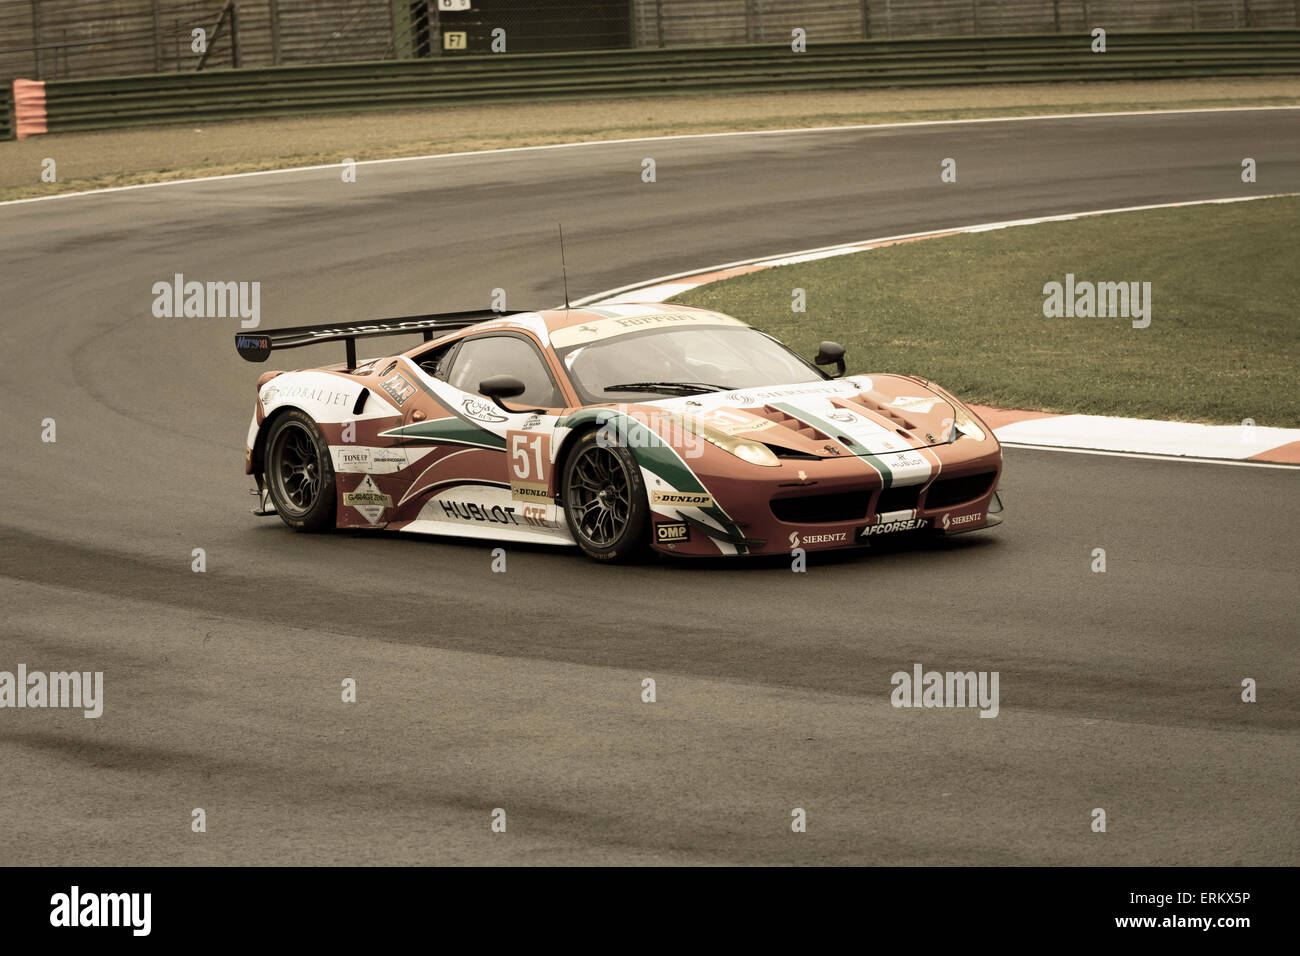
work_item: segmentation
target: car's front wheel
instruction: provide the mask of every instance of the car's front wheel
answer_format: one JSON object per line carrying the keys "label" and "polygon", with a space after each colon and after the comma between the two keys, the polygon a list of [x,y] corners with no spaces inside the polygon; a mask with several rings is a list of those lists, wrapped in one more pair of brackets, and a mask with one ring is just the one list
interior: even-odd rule
{"label": "car's front wheel", "polygon": [[649,506],[640,468],[633,454],[626,448],[598,441],[599,432],[591,431],[580,437],[565,464],[562,483],[565,513],[570,533],[583,551],[596,560],[612,562],[627,560],[644,552],[648,542]]}
{"label": "car's front wheel", "polygon": [[328,445],[315,422],[306,414],[293,408],[276,419],[267,437],[265,478],[270,497],[277,512],[286,525],[297,530],[315,532],[332,529],[335,524],[335,477]]}

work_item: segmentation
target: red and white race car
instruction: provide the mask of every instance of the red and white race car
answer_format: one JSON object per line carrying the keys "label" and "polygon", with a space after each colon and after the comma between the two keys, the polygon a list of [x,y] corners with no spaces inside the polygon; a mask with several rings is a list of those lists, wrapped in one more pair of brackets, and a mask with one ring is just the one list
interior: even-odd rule
{"label": "red and white race car", "polygon": [[[275,514],[296,529],[371,528],[576,546],[598,560],[618,560],[648,548],[675,555],[743,555],[861,546],[886,535],[918,531],[948,535],[996,525],[1002,454],[992,431],[948,391],[920,377],[890,374],[844,375],[843,348],[825,341],[813,364],[762,332],[721,313],[671,304],[602,306],[517,313],[471,312],[235,335],[239,353],[251,361],[265,361],[273,351],[326,341],[345,341],[348,361],[339,366],[262,374],[247,440],[245,470],[257,480],[258,514]],[[357,363],[356,339],[421,332],[426,340],[412,349]]]}

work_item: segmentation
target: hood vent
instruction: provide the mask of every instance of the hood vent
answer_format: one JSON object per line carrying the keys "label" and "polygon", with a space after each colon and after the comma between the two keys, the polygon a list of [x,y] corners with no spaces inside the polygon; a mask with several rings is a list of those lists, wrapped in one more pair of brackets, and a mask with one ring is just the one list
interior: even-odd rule
{"label": "hood vent", "polygon": [[824,442],[829,440],[829,436],[797,419],[769,405],[765,405],[761,408],[748,408],[744,410],[749,414],[771,421],[813,441]]}
{"label": "hood vent", "polygon": [[847,398],[847,401],[860,405],[884,417],[897,426],[911,432],[917,431],[918,426],[908,419],[899,414],[897,410],[881,404],[873,399],[866,393],[861,393]]}

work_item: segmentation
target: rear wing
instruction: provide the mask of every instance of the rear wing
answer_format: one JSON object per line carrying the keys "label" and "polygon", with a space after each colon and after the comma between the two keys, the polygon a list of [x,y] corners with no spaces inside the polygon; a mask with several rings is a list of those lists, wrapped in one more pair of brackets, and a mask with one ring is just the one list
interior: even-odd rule
{"label": "rear wing", "polygon": [[265,362],[273,351],[306,346],[325,342],[342,341],[346,343],[347,368],[351,369],[357,366],[356,339],[416,333],[422,333],[425,341],[433,340],[435,335],[457,330],[485,321],[520,314],[522,310],[503,312],[488,310],[467,311],[398,317],[366,322],[285,328],[259,333],[235,332],[236,348],[240,356],[251,362]]}

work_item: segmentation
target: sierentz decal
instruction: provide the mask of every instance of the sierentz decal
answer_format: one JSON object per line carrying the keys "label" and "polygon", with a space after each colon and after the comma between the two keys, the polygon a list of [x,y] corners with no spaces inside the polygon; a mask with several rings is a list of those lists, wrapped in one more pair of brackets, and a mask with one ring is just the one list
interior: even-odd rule
{"label": "sierentz decal", "polygon": [[843,543],[848,542],[849,532],[805,534],[801,537],[800,532],[796,531],[790,534],[789,539],[791,548],[799,548],[808,545]]}

